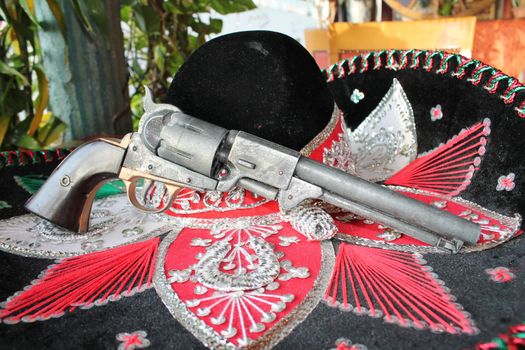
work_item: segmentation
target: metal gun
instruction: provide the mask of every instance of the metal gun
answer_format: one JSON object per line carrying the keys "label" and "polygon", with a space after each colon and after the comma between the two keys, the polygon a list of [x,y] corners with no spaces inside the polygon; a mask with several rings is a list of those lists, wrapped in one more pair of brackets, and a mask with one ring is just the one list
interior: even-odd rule
{"label": "metal gun", "polygon": [[[451,252],[457,252],[463,243],[476,244],[481,230],[479,225],[381,186],[302,156],[298,152],[242,131],[228,130],[185,114],[173,105],[154,103],[150,92],[147,88],[144,100],[145,113],[141,119],[138,132],[126,135],[122,140],[110,139],[98,139],[76,149],[59,165],[40,189],[24,206],[31,212],[71,231],[84,232],[88,230],[91,207],[97,190],[107,180],[118,177],[125,182],[129,201],[139,209],[155,212],[169,208],[181,187],[201,191],[214,191],[227,192],[238,186],[271,200],[277,200],[282,209],[291,209],[307,199],[321,200],[394,229],[429,244]],[[142,178],[165,184],[167,204],[159,207],[146,206],[141,198],[137,198],[137,187]]]}

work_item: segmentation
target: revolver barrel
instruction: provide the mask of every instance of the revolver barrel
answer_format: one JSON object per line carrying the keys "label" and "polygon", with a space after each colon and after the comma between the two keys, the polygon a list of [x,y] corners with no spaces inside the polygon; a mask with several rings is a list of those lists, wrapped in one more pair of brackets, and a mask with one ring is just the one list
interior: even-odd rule
{"label": "revolver barrel", "polygon": [[475,245],[480,235],[480,226],[442,210],[400,194],[387,188],[367,181],[334,168],[326,166],[313,160],[302,157],[296,167],[295,176],[305,181],[318,186],[324,190],[323,196],[320,198],[334,205],[384,224],[433,245],[440,246],[439,237],[433,237],[433,233],[449,239],[457,239]]}

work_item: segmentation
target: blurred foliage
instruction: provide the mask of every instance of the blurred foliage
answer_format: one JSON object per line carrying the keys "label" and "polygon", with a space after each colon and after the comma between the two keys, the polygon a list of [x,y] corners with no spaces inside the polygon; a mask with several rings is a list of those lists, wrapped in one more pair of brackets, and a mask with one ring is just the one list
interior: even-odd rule
{"label": "blurred foliage", "polygon": [[[212,17],[212,11],[222,14],[239,12],[255,8],[255,4],[249,0],[122,0],[120,14],[129,74],[130,102],[135,128],[142,113],[141,99],[144,85],[151,87],[156,97],[161,100],[165,95],[174,74],[191,53],[204,43],[209,35],[219,33],[222,28],[222,20]],[[34,15],[34,0],[0,0],[0,149],[25,148],[36,149],[53,147],[68,126],[47,110],[49,94],[48,81],[43,70],[37,33],[40,26]],[[72,5],[75,14],[87,36],[107,33],[108,25],[105,18],[103,0],[69,0]],[[62,10],[57,0],[39,0],[47,3],[67,44],[67,31]]]}
{"label": "blurred foliage", "polygon": [[[0,5],[0,149],[25,148],[33,149],[48,148],[61,139],[62,134],[66,128],[66,124],[46,110],[49,94],[47,78],[42,68],[37,33],[39,25],[34,16],[34,5],[33,0],[1,0]],[[65,35],[65,30],[63,14],[55,0],[46,0],[62,30],[62,35]]]}
{"label": "blurred foliage", "polygon": [[454,14],[455,6],[459,4],[459,0],[443,0],[440,4],[439,6],[438,13],[440,16],[451,16]]}
{"label": "blurred foliage", "polygon": [[130,93],[131,99],[130,103],[135,129],[143,112],[141,100],[144,85],[150,87],[157,99],[162,100],[166,94],[172,78],[182,64],[192,52],[205,42],[208,35],[222,32],[222,20],[212,17],[212,11],[222,14],[226,14],[245,11],[256,7],[252,0],[122,0],[121,5],[121,18],[125,44],[125,54],[128,61],[130,76]]}

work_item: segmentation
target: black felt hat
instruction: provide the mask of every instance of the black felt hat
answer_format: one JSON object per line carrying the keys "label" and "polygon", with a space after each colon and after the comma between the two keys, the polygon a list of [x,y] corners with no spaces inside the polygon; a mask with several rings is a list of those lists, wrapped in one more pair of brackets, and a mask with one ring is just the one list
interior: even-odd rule
{"label": "black felt hat", "polygon": [[243,130],[294,149],[299,150],[320,132],[329,121],[333,110],[333,98],[314,60],[298,42],[283,34],[266,31],[247,31],[222,36],[208,42],[191,55],[175,76],[168,91],[166,102],[177,106],[186,113],[229,129]]}

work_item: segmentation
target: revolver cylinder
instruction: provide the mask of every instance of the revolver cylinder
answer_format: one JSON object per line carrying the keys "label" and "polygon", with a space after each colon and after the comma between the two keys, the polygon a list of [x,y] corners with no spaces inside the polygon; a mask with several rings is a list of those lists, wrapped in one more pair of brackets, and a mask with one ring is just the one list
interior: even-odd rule
{"label": "revolver cylinder", "polygon": [[147,120],[143,123],[143,131],[141,134],[144,144],[154,153],[163,158],[207,176],[214,176],[219,166],[216,155],[225,141],[229,130],[187,115],[179,111],[169,111],[168,113],[160,114],[155,113],[149,116]]}

